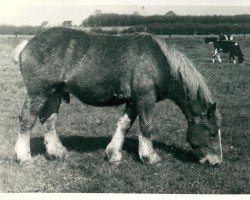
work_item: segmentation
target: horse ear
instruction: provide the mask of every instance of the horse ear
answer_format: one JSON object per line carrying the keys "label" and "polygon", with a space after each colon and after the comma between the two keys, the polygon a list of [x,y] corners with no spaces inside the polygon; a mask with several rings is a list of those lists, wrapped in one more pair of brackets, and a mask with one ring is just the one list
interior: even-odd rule
{"label": "horse ear", "polygon": [[208,109],[207,114],[208,118],[211,118],[215,112],[216,111],[217,103],[216,102],[212,104],[211,104]]}

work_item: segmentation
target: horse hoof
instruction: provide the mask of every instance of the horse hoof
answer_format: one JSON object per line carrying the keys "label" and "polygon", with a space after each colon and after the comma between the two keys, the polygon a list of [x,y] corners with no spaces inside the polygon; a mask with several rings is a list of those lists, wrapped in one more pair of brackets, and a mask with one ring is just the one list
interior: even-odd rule
{"label": "horse hoof", "polygon": [[32,158],[30,154],[23,156],[17,156],[16,154],[16,159],[15,157],[17,164],[18,162],[18,164],[32,161]]}
{"label": "horse hoof", "polygon": [[51,153],[46,152],[45,156],[46,156],[47,159],[51,160],[62,159],[66,159],[64,158],[68,157],[68,150],[67,152],[66,148],[61,149],[63,150],[59,150],[55,152]]}
{"label": "horse hoof", "polygon": [[148,164],[153,165],[160,162],[161,160],[160,156],[159,156],[155,153],[154,155],[148,156],[141,156],[141,160],[144,164]]}
{"label": "horse hoof", "polygon": [[120,165],[121,163],[120,159],[119,161],[109,161],[109,163],[110,165],[115,167]]}
{"label": "horse hoof", "polygon": [[105,159],[108,160],[111,165],[119,165],[122,159],[122,153],[120,152],[106,151]]}
{"label": "horse hoof", "polygon": [[48,154],[46,151],[45,155],[46,159],[51,160],[56,160],[57,156],[53,154]]}
{"label": "horse hoof", "polygon": [[23,165],[30,164],[34,163],[34,159],[33,161],[32,157],[28,158],[30,159],[25,159],[21,160],[16,158],[16,162],[20,165]]}

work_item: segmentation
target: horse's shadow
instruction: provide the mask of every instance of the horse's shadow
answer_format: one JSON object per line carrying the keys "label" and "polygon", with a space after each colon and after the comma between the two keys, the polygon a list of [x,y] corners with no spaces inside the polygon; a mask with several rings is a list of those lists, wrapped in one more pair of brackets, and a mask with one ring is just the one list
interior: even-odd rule
{"label": "horse's shadow", "polygon": [[[70,151],[73,151],[81,153],[88,152],[93,152],[102,149],[104,150],[111,140],[111,137],[93,137],[73,136],[69,136],[65,137],[61,137],[62,144]],[[183,162],[196,162],[196,160],[192,152],[173,145],[168,145],[164,143],[158,141],[154,141],[153,144],[155,148],[160,150],[163,151],[168,154],[172,154],[175,158]],[[128,152],[128,153],[133,155],[134,159],[140,162],[138,151],[138,140],[133,138],[126,138],[123,146],[123,150]],[[31,138],[31,151],[33,156],[40,154],[44,154],[46,150],[44,145],[43,138],[41,137]]]}

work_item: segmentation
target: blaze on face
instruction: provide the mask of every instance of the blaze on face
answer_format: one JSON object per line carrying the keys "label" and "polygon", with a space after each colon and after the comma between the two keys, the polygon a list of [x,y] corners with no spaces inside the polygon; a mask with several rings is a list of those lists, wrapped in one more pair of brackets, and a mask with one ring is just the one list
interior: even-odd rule
{"label": "blaze on face", "polygon": [[197,116],[193,116],[193,120],[189,121],[187,133],[186,137],[188,142],[189,142],[193,150],[194,155],[198,158],[200,163],[202,163],[202,164],[207,162],[213,166],[218,165],[222,162],[222,155],[221,136],[219,124],[218,120],[215,113],[216,111],[216,103],[213,103],[208,109],[206,113],[202,113],[201,115]]}

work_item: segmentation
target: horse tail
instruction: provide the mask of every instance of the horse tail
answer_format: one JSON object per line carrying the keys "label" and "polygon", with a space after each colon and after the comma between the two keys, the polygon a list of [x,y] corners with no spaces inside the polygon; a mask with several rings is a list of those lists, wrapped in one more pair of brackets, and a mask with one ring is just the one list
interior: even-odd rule
{"label": "horse tail", "polygon": [[14,55],[13,59],[15,64],[19,64],[20,60],[20,55],[24,48],[25,48],[29,41],[28,40],[23,40],[15,49],[14,51]]}

